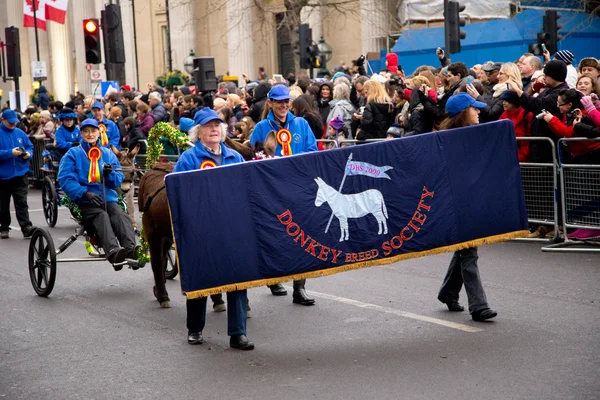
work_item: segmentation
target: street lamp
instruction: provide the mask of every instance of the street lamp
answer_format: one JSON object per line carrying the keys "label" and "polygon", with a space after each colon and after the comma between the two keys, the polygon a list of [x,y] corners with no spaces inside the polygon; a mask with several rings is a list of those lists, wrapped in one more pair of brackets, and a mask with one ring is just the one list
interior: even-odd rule
{"label": "street lamp", "polygon": [[332,57],[332,48],[324,39],[322,35],[317,46],[320,53],[320,57],[321,69],[318,74],[321,78],[329,73],[327,69],[326,63],[330,61]]}
{"label": "street lamp", "polygon": [[184,63],[184,67],[186,72],[191,75],[193,73],[194,69],[193,60],[194,62],[195,55],[194,51],[192,50],[191,49],[189,55],[185,58]]}

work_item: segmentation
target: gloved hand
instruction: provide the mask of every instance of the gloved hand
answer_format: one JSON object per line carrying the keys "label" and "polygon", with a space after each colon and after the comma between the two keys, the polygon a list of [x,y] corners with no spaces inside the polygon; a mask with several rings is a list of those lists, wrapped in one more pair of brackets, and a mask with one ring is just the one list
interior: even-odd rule
{"label": "gloved hand", "polygon": [[103,205],[102,197],[97,194],[88,191],[84,193],[83,197],[94,206],[98,207],[102,207]]}
{"label": "gloved hand", "polygon": [[75,147],[80,145],[80,143],[78,142],[72,142],[71,145],[71,147]]}
{"label": "gloved hand", "polygon": [[108,164],[104,164],[103,169],[103,176],[106,177],[113,171],[112,165],[107,163]]}

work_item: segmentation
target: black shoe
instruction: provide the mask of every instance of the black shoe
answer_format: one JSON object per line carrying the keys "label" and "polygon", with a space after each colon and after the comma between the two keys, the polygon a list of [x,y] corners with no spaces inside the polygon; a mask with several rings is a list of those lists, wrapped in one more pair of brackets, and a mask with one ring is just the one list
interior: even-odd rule
{"label": "black shoe", "polygon": [[472,313],[472,318],[473,320],[481,322],[486,320],[491,319],[497,316],[497,312],[494,311],[488,308],[484,308],[486,309],[479,310]]}
{"label": "black shoe", "polygon": [[449,311],[458,312],[464,311],[464,307],[460,305],[458,301],[454,300],[450,300],[441,296],[438,296],[438,300],[443,303],[447,305]]}
{"label": "black shoe", "polygon": [[4,231],[0,232],[0,238],[3,239],[8,239],[9,237],[9,232],[7,231]]}
{"label": "black shoe", "polygon": [[232,335],[230,339],[230,347],[242,350],[250,350],[254,349],[254,343],[250,341],[249,340],[246,336],[247,335]]}
{"label": "black shoe", "polygon": [[137,245],[132,248],[127,250],[127,254],[126,258],[134,260],[137,260],[138,258],[137,253],[138,255],[138,251],[141,247],[141,245]]}
{"label": "black shoe", "polygon": [[216,312],[224,312],[227,310],[226,307],[225,302],[221,300],[220,302],[214,302],[213,305],[213,311]]}
{"label": "black shoe", "polygon": [[25,238],[30,238],[33,234],[33,232],[37,229],[33,226],[28,226],[30,227],[26,228],[22,231],[24,239]]}
{"label": "black shoe", "polygon": [[125,259],[127,254],[127,250],[121,247],[119,247],[114,250],[108,254],[107,259],[113,266],[115,270],[115,271],[119,271],[122,269],[122,265],[116,265],[114,264],[119,264],[123,262]]}
{"label": "black shoe", "polygon": [[274,285],[269,285],[268,287],[270,288],[272,295],[277,296],[283,296],[287,295],[287,291],[283,285],[281,284],[276,284]]}
{"label": "black shoe", "polygon": [[202,344],[203,340],[202,332],[192,332],[188,333],[188,338],[187,340],[190,345]]}
{"label": "black shoe", "polygon": [[293,293],[293,302],[294,304],[298,304],[306,306],[314,305],[315,303],[315,299],[312,299],[308,297],[304,288],[300,288],[302,289],[295,289]]}

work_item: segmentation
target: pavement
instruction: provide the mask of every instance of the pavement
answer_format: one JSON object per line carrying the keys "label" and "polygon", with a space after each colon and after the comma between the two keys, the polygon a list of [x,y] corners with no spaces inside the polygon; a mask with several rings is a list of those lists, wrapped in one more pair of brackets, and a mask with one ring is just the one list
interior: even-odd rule
{"label": "pavement", "polygon": [[[307,281],[307,291],[316,298],[316,306],[306,307],[292,304],[290,281],[288,297],[273,297],[267,287],[248,290],[252,313],[247,325],[248,337],[256,343],[256,350],[245,352],[229,348],[226,331],[227,315],[209,311],[203,346],[191,346],[186,343],[185,300],[180,294],[179,277],[167,283],[173,308],[161,309],[152,294],[153,279],[150,266],[136,271],[125,269],[116,273],[108,262],[58,264],[56,284],[49,298],[37,297],[31,286],[27,264],[28,240],[15,228],[8,240],[0,240],[0,398],[13,399],[281,399],[562,399],[600,399],[600,255],[541,253],[539,243],[509,242],[480,247],[479,267],[489,303],[499,314],[496,319],[484,323],[472,321],[468,312],[451,313],[435,298],[451,257],[450,253],[348,272]],[[63,242],[76,228],[67,210],[61,207],[56,228],[48,228],[57,245]],[[33,189],[29,193],[30,216],[35,225],[45,227],[41,204],[41,191]],[[87,256],[81,239],[58,258]],[[467,306],[463,290],[461,302]]]}

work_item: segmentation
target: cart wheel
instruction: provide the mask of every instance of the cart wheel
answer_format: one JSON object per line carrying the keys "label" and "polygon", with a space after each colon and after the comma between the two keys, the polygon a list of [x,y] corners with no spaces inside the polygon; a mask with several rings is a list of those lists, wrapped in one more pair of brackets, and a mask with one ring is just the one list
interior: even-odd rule
{"label": "cart wheel", "polygon": [[167,265],[165,273],[166,278],[170,280],[173,280],[178,274],[178,268],[175,254],[173,250],[169,250],[167,254]]}
{"label": "cart wheel", "polygon": [[54,286],[56,275],[56,255],[54,243],[52,238],[48,231],[42,228],[37,228],[33,234],[29,246],[29,271],[32,284],[35,291],[39,296],[46,297],[50,294]]}
{"label": "cart wheel", "polygon": [[42,189],[43,210],[46,221],[49,227],[53,227],[56,225],[58,213],[58,202],[57,193],[55,185],[53,181],[50,177],[46,176],[44,179],[44,183]]}

